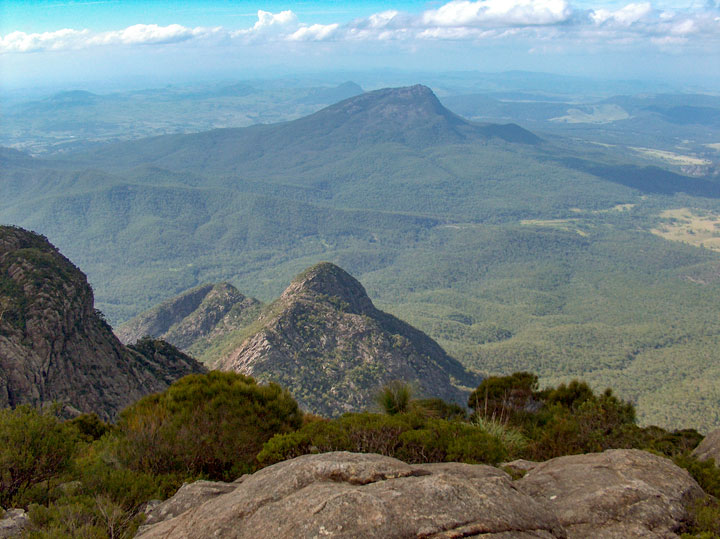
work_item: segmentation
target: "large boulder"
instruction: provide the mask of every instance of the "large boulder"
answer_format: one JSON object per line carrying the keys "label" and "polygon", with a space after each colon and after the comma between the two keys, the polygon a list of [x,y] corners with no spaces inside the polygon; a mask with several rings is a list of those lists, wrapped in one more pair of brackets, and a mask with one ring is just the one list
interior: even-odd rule
{"label": "large boulder", "polygon": [[517,490],[507,474],[491,466],[458,464],[409,465],[395,459],[379,455],[337,452],[303,456],[268,467],[248,477],[229,493],[217,496],[173,518],[146,528],[138,535],[143,538],[164,537],[180,538],[335,537],[362,538],[425,537],[465,537],[475,535],[494,538],[557,538],[566,536],[546,501],[537,501]]}
{"label": "large boulder", "polygon": [[173,497],[153,506],[151,510],[147,511],[147,517],[144,524],[145,527],[172,518],[181,514],[191,508],[196,507],[211,499],[223,494],[231,492],[238,486],[234,483],[216,482],[203,480],[199,480],[192,483],[183,484]]}
{"label": "large boulder", "polygon": [[706,436],[693,452],[692,455],[699,460],[704,461],[713,458],[716,465],[720,466],[720,429],[717,429]]}
{"label": "large boulder", "polygon": [[410,537],[567,538],[672,538],[683,529],[688,516],[685,507],[704,492],[687,473],[667,459],[637,450],[612,450],[601,453],[557,458],[534,466],[523,479],[513,482],[505,472],[491,466],[450,463],[411,465],[381,455],[340,452],[304,456],[270,466],[233,484],[200,482],[185,486],[164,505],[168,510],[151,512],[151,525],[142,527],[139,538],[281,537],[392,538]]}
{"label": "large boulder", "polygon": [[537,500],[549,503],[571,539],[595,537],[626,539],[636,537],[651,537],[660,538],[677,537],[676,533],[681,531],[688,517],[686,508],[689,503],[705,494],[687,472],[667,459],[639,450],[609,450],[601,453],[559,457],[540,464],[515,484],[520,490]]}

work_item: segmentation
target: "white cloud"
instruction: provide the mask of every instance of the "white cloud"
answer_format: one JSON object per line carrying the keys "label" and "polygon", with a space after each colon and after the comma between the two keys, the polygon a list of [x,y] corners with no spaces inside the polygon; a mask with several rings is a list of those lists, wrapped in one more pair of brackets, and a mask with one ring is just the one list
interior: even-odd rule
{"label": "white cloud", "polygon": [[173,43],[187,40],[203,34],[207,31],[202,28],[191,29],[177,24],[172,24],[164,27],[153,24],[137,24],[124,29],[117,31],[104,32],[88,40],[88,44],[123,44],[127,45],[144,44],[156,44]]}
{"label": "white cloud", "polygon": [[470,41],[524,39],[531,48],[550,41],[566,44],[593,44],[599,46],[629,46],[635,43],[653,44],[664,47],[685,46],[699,40],[717,46],[720,41],[720,17],[713,7],[678,10],[655,9],[650,2],[638,2],[615,8],[578,9],[571,6],[567,0],[452,0],[437,8],[415,13],[391,9],[343,23],[320,24],[301,21],[291,9],[276,13],[260,10],[252,27],[236,30],[217,28],[188,27],[177,24],[162,26],[155,24],[139,24],[118,30],[103,32],[69,29],[40,33],[13,32],[0,37],[0,53],[20,53],[74,49],[102,46],[164,45],[199,40],[214,44],[213,36],[226,44],[244,45],[267,43],[335,41],[340,42],[370,42],[401,41],[412,46],[414,42],[437,40],[466,40]]}
{"label": "white cloud", "polygon": [[336,23],[327,25],[316,24],[309,26],[303,26],[287,37],[288,40],[293,41],[323,41],[331,39],[335,36],[340,25]]}
{"label": "white cloud", "polygon": [[133,45],[174,43],[218,33],[219,28],[189,28],[176,24],[166,26],[138,24],[126,28],[122,30],[93,33],[87,29],[80,30],[64,29],[53,32],[35,33],[14,32],[0,38],[0,53],[17,52],[31,52],[82,49],[90,46],[105,45]]}
{"label": "white cloud", "polygon": [[567,20],[572,11],[565,0],[480,0],[476,1],[460,0],[454,0],[435,10],[428,10],[422,16],[422,22],[428,27],[457,27],[495,25],[509,26],[518,25],[540,25],[555,24]]}
{"label": "white cloud", "polygon": [[291,10],[282,11],[276,14],[258,9],[258,20],[250,29],[243,29],[230,33],[234,37],[263,37],[286,34],[295,30],[299,25],[297,17]]}
{"label": "white cloud", "polygon": [[90,34],[89,30],[62,29],[53,32],[35,33],[28,33],[17,31],[0,37],[0,52],[18,52],[22,53],[31,52],[35,52],[43,50],[57,50],[73,48]]}
{"label": "white cloud", "polygon": [[653,9],[649,2],[643,3],[632,3],[614,11],[603,9],[594,10],[590,15],[590,19],[597,24],[602,24],[608,22],[616,23],[624,26],[628,26],[645,18],[652,13]]}

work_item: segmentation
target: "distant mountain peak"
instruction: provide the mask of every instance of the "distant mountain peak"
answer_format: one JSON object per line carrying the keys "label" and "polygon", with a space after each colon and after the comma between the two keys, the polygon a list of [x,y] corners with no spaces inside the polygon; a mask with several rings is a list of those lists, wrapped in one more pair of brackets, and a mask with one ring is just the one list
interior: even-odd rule
{"label": "distant mountain peak", "polygon": [[344,310],[357,314],[367,314],[376,311],[364,288],[360,282],[340,267],[328,262],[321,262],[309,268],[295,278],[288,288],[282,293],[281,299],[286,300],[293,298],[310,296],[314,299],[324,296],[347,304]]}
{"label": "distant mountain peak", "polygon": [[345,100],[325,110],[350,114],[365,112],[372,112],[376,117],[388,119],[398,119],[405,123],[409,119],[433,116],[441,116],[456,123],[468,123],[444,107],[429,87],[418,84],[413,86],[381,89],[364,93]]}

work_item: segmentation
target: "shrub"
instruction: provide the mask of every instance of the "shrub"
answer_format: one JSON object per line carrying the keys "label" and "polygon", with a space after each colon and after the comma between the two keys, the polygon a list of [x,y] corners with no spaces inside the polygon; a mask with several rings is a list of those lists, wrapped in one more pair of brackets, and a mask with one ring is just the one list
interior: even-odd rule
{"label": "shrub", "polygon": [[705,461],[701,461],[689,455],[682,455],[675,458],[674,461],[677,465],[687,470],[703,489],[708,494],[720,499],[720,469],[715,464],[714,459],[709,459]]}
{"label": "shrub", "polygon": [[401,381],[393,381],[382,388],[375,399],[385,413],[389,415],[393,415],[407,412],[409,409],[412,393],[410,386],[406,383]]}
{"label": "shrub", "polygon": [[462,420],[466,419],[467,414],[465,409],[457,404],[453,403],[449,403],[439,398],[429,398],[427,399],[418,399],[411,402],[410,408],[413,412],[430,417],[449,420]]}
{"label": "shrub", "polygon": [[77,430],[80,436],[86,441],[91,442],[100,438],[104,435],[112,430],[112,426],[102,421],[96,414],[92,413],[93,414],[82,414],[66,422],[68,426],[73,427]]}
{"label": "shrub", "polygon": [[155,474],[177,473],[219,480],[231,480],[242,474],[253,470],[257,454],[267,440],[277,433],[286,433],[301,427],[302,413],[288,392],[276,384],[258,385],[253,378],[233,373],[213,371],[206,374],[186,376],[173,384],[164,392],[146,397],[122,412],[118,426],[120,435],[117,450],[121,462],[133,470]]}
{"label": "shrub", "polygon": [[484,379],[480,384],[471,394],[468,400],[468,406],[474,410],[475,414],[505,422],[509,421],[516,413],[525,411],[537,389],[538,379],[537,375],[526,372],[517,372],[509,376],[498,377],[494,376]]}
{"label": "shrub", "polygon": [[22,405],[13,410],[9,409],[0,409],[0,506],[24,505],[23,493],[31,487],[56,477],[68,468],[77,445],[77,434],[75,430],[64,425],[55,415],[56,409],[38,410],[26,405]]}
{"label": "shrub", "polygon": [[425,416],[415,413],[397,414],[390,416],[382,414],[360,413],[345,415],[332,421],[308,423],[297,432],[275,436],[267,442],[258,456],[258,461],[264,466],[303,454],[342,450],[369,453],[379,453],[413,463],[440,462],[450,461],[495,463],[505,458],[508,452],[502,441],[479,428],[462,421],[449,421]]}

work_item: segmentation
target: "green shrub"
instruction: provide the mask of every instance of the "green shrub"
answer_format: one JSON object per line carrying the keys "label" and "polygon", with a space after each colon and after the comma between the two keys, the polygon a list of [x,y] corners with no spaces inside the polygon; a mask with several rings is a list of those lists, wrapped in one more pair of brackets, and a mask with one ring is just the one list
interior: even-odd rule
{"label": "green shrub", "polygon": [[716,498],[709,496],[696,501],[687,508],[690,516],[689,530],[681,536],[684,539],[715,539],[720,538],[720,501]]}
{"label": "green shrub", "polygon": [[417,399],[412,401],[410,408],[413,412],[430,417],[449,420],[464,420],[467,416],[466,410],[462,407],[454,403],[449,403],[439,398],[430,398],[426,399]]}
{"label": "green shrub", "polygon": [[68,425],[76,429],[84,440],[90,442],[100,439],[104,435],[112,430],[112,426],[102,421],[96,414],[92,413],[93,414],[83,414],[67,421]]}
{"label": "green shrub", "polygon": [[377,402],[386,414],[391,415],[408,412],[410,407],[412,392],[411,388],[407,383],[400,381],[393,381],[383,387],[375,398]]}
{"label": "green shrub", "polygon": [[720,499],[720,470],[713,459],[702,461],[688,455],[682,455],[675,458],[674,461],[677,465],[687,470],[703,489],[708,494]]}
{"label": "green shrub", "polygon": [[382,414],[360,413],[345,415],[332,421],[308,423],[297,432],[277,435],[267,442],[258,456],[258,461],[264,466],[303,454],[342,450],[367,453],[376,453],[394,457],[412,463],[441,462],[453,461],[495,463],[507,457],[508,451],[501,440],[477,427],[462,421],[451,421],[424,416],[416,413],[397,414],[390,416]]}
{"label": "green shrub", "polygon": [[242,474],[253,470],[256,457],[265,442],[278,433],[286,433],[299,428],[302,422],[302,413],[288,392],[276,384],[258,385],[253,378],[233,373],[213,371],[202,375],[190,375],[174,383],[164,392],[146,397],[122,412],[118,425],[119,435],[117,454],[121,462],[130,469],[156,475],[177,473],[189,476],[201,476],[218,480],[231,480]]}
{"label": "green shrub", "polygon": [[484,379],[480,384],[471,394],[468,400],[468,406],[474,410],[475,414],[505,422],[511,420],[516,413],[524,411],[537,389],[538,379],[537,375],[526,372],[517,372],[509,376],[492,376]]}
{"label": "green shrub", "polygon": [[78,439],[76,429],[69,428],[60,421],[55,414],[56,409],[47,409],[40,411],[25,404],[13,410],[9,409],[0,409],[0,506],[25,505],[23,494],[32,487],[55,478],[67,469],[76,450]]}

